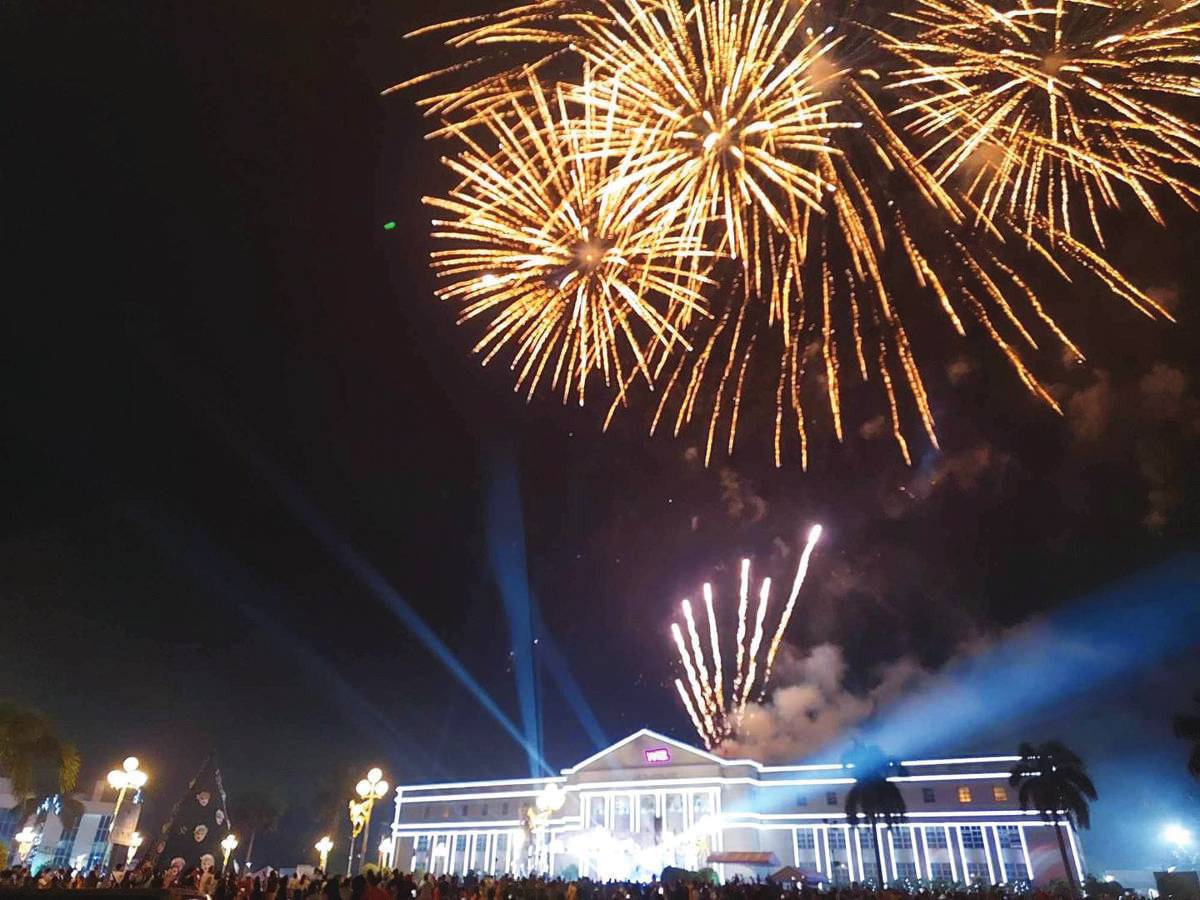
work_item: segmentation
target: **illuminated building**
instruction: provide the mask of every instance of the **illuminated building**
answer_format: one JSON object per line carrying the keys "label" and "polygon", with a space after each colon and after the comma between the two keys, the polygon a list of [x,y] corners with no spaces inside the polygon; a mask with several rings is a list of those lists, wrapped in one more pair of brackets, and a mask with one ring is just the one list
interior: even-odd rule
{"label": "illuminated building", "polygon": [[[0,853],[0,869],[16,858],[16,845],[12,837],[26,825],[33,825],[38,837],[26,862],[36,870],[47,867],[89,869],[101,866],[110,841],[126,847],[136,829],[142,806],[140,791],[135,791],[121,804],[115,828],[114,819],[117,792],[104,780],[97,780],[90,793],[76,793],[70,796],[82,805],[82,814],[76,818],[66,815],[60,798],[52,797],[45,800],[34,816],[23,816],[17,807],[19,802],[12,794],[9,779],[0,778],[0,843],[9,847],[12,853],[7,861]],[[124,852],[112,856],[112,863],[125,862]]]}
{"label": "illuminated building", "polygon": [[[392,829],[394,864],[415,871],[500,874],[547,870],[555,875],[650,880],[669,864],[694,869],[712,865],[723,878],[764,876],[787,864],[839,884],[873,877],[876,865],[870,829],[847,822],[844,812],[845,793],[854,782],[853,771],[839,764],[768,766],[749,760],[727,760],[645,728],[552,777],[399,786]],[[1021,808],[1006,779],[1016,756],[903,760],[907,774],[897,778],[909,812],[903,825],[876,828],[886,881],[912,879],[999,883],[1031,879],[1040,884],[1064,876],[1054,828]],[[530,813],[550,784],[566,799],[548,821],[531,822]],[[1078,875],[1085,871],[1078,836],[1065,824],[1065,838]]]}

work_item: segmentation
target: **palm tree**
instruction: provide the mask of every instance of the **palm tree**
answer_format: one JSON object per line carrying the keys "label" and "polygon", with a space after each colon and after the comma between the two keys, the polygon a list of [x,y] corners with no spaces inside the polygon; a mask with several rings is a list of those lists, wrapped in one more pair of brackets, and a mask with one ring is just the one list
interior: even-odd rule
{"label": "palm tree", "polygon": [[243,828],[249,831],[249,839],[246,845],[244,860],[247,864],[251,863],[253,847],[257,833],[271,833],[277,828],[286,808],[286,803],[280,793],[274,789],[252,789],[241,794],[238,800],[231,804],[230,818]]}
{"label": "palm tree", "polygon": [[34,813],[48,799],[58,797],[54,806],[66,826],[82,812],[82,804],[68,796],[75,788],[81,763],[79,754],[75,747],[61,738],[47,718],[39,713],[5,702],[0,704],[0,774],[9,780],[12,793],[18,800],[16,808],[26,817]]}
{"label": "palm tree", "polygon": [[876,746],[856,744],[844,761],[855,768],[856,782],[847,794],[845,802],[846,818],[857,827],[860,816],[867,822],[872,838],[878,883],[883,884],[883,865],[877,823],[883,823],[890,829],[893,825],[904,821],[907,810],[902,794],[891,777],[905,774],[903,768],[896,760],[890,759]]}
{"label": "palm tree", "polygon": [[1051,741],[1036,745],[1022,743],[1019,748],[1020,760],[1012,770],[1009,781],[1010,785],[1018,789],[1020,803],[1023,809],[1039,811],[1043,820],[1054,825],[1067,879],[1073,890],[1078,890],[1077,880],[1069,860],[1062,827],[1064,820],[1076,829],[1090,827],[1089,801],[1097,800],[1097,792],[1087,772],[1083,760],[1059,741]]}
{"label": "palm tree", "polygon": [[[1195,778],[1200,779],[1200,715],[1179,714],[1173,717],[1173,727],[1176,737],[1189,742],[1191,746],[1191,751],[1188,763],[1188,770]],[[1196,693],[1195,698],[1196,702],[1200,705],[1200,693]]]}

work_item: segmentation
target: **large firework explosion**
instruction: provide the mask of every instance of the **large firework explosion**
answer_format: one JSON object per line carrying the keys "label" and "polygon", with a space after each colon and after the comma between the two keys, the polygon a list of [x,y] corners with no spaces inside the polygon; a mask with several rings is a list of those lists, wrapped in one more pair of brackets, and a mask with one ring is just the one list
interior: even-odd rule
{"label": "large firework explosion", "polygon": [[[908,322],[931,312],[959,336],[978,328],[997,346],[1030,392],[1056,406],[1025,357],[1053,342],[1077,360],[1084,357],[1040,300],[1037,286],[1090,278],[1149,316],[1166,314],[1087,239],[1100,236],[1100,210],[1124,187],[1158,220],[1155,189],[1189,199],[1196,131],[1183,114],[1151,100],[1169,94],[1177,104],[1196,95],[1195,58],[1200,42],[1189,12],[1198,1],[1151,9],[1066,0],[1048,9],[979,4],[971,0],[908,0],[889,15],[864,15],[858,3],[828,9],[816,0],[547,0],[445,25],[449,46],[476,56],[408,84],[444,75],[469,82],[425,99],[435,135],[460,145],[446,163],[463,179],[450,197],[428,201],[460,217],[434,235],[456,244],[435,254],[434,267],[454,280],[440,295],[460,305],[460,319],[485,317],[484,359],[511,347],[518,388],[531,394],[545,382],[582,401],[589,373],[600,372],[611,389],[609,419],[638,390],[654,391],[650,430],[704,427],[706,462],[718,448],[732,453],[741,421],[771,434],[775,464],[794,454],[806,465],[813,404],[819,397],[835,437],[842,439],[847,377],[875,386],[903,457],[911,459],[905,421],[914,416],[935,447],[937,430]],[[1089,35],[1107,64],[1081,66],[1080,33]],[[620,269],[593,266],[586,253],[603,247]],[[992,54],[1014,69],[1007,81],[983,64]],[[1093,225],[1084,235],[1071,213],[1077,202]]]}
{"label": "large firework explosion", "polygon": [[915,97],[897,111],[913,114],[910,129],[925,142],[934,173],[941,181],[957,174],[983,217],[1010,216],[1027,231],[1079,233],[1086,230],[1103,243],[1098,206],[1118,207],[1123,191],[1159,222],[1163,220],[1152,194],[1153,185],[1165,185],[1191,205],[1198,194],[1180,175],[1200,165],[1200,130],[1171,107],[1173,98],[1200,98],[1200,57],[1196,56],[1200,28],[1195,1],[1160,5],[1142,0],[1054,0],[1037,4],[1024,0],[916,0],[910,10],[895,15],[912,27],[887,41],[912,67],[899,72],[893,88]]}

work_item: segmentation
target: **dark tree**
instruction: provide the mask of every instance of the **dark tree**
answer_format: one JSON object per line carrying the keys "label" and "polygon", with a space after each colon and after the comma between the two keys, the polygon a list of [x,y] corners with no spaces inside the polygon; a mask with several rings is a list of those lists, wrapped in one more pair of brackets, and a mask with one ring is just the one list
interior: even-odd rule
{"label": "dark tree", "polygon": [[286,803],[279,791],[272,789],[252,789],[238,795],[237,800],[231,804],[230,817],[239,827],[249,832],[249,839],[246,846],[244,860],[248,865],[252,862],[252,853],[256,835],[260,832],[266,834],[275,831],[286,809]]}
{"label": "dark tree", "polygon": [[[1173,727],[1176,737],[1191,744],[1188,766],[1189,772],[1200,781],[1200,714],[1180,714],[1173,717]],[[1200,705],[1200,692],[1195,695],[1196,702]]]}
{"label": "dark tree", "polygon": [[43,801],[57,795],[60,800],[54,804],[65,825],[69,825],[83,810],[82,804],[69,796],[76,786],[81,760],[75,747],[60,737],[49,720],[40,714],[9,703],[0,703],[0,774],[9,779],[13,795],[17,798],[17,807],[24,818],[31,815]]}
{"label": "dark tree", "polygon": [[907,811],[905,802],[899,789],[891,777],[905,774],[903,767],[895,760],[889,758],[877,747],[870,745],[857,745],[843,761],[854,766],[856,782],[846,795],[845,812],[848,820],[857,828],[860,818],[865,820],[870,830],[875,858],[878,883],[884,882],[882,859],[877,824],[882,823],[890,829],[893,825],[904,821]]}
{"label": "dark tree", "polygon": [[1078,892],[1079,885],[1069,859],[1062,827],[1064,820],[1076,828],[1088,828],[1090,824],[1090,801],[1097,800],[1097,793],[1082,759],[1059,741],[1051,741],[1036,745],[1022,743],[1019,748],[1020,760],[1012,769],[1009,784],[1018,789],[1022,809],[1038,811],[1045,822],[1053,823],[1069,885]]}

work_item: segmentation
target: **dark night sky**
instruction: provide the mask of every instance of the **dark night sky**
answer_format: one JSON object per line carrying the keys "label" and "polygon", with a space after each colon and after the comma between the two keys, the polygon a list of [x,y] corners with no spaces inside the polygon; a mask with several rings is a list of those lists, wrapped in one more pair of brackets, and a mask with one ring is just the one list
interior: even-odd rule
{"label": "dark night sky", "polygon": [[[741,553],[778,575],[809,522],[823,520],[829,533],[791,639],[800,648],[831,641],[845,652],[847,692],[869,692],[882,665],[903,657],[935,670],[966,640],[985,638],[1195,548],[1200,530],[1197,220],[1172,209],[1172,230],[1116,223],[1113,254],[1178,310],[1178,326],[1155,324],[1086,291],[1052,298],[1090,353],[1090,369],[1045,368],[1066,406],[1063,419],[1036,405],[981,343],[952,344],[940,331],[916,336],[941,364],[931,377],[944,446],[906,469],[886,442],[852,432],[842,448],[821,437],[809,472],[772,470],[752,441],[707,470],[694,463],[695,435],[648,440],[634,416],[600,434],[600,412],[514,398],[505,371],[480,370],[450,312],[432,298],[420,197],[442,178],[410,96],[378,97],[380,89],[438,62],[436,47],[400,40],[411,26],[478,7],[478,2],[5,3],[0,6],[4,51],[4,424],[0,554],[0,692],[47,711],[84,750],[86,775],[98,776],[126,752],[138,752],[156,779],[148,816],[161,815],[208,747],[218,747],[231,789],[275,784],[292,794],[294,811],[267,850],[290,864],[316,834],[303,794],[379,760],[403,780],[521,774],[523,753],[395,617],[306,529],[277,486],[315,506],[338,540],[378,567],[514,720],[517,716],[505,620],[490,566],[486,511],[489,484],[512,463],[518,471],[530,589],[603,728],[614,739],[642,725],[690,736],[673,694],[666,631],[677,598],[710,576],[727,585]],[[1167,717],[1200,685],[1199,632],[1181,656],[1149,656],[1137,677],[1087,693],[1068,719],[1044,711],[996,741],[1061,736],[1111,771],[1115,750],[1102,735],[1146,735],[1139,767],[1186,809],[1181,751],[1167,739]],[[571,764],[594,749],[547,674],[543,681],[546,754],[555,765]],[[1100,863],[1130,861],[1108,842]]]}

